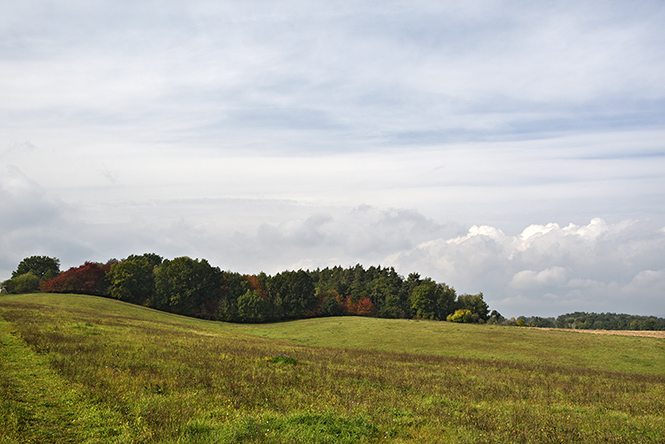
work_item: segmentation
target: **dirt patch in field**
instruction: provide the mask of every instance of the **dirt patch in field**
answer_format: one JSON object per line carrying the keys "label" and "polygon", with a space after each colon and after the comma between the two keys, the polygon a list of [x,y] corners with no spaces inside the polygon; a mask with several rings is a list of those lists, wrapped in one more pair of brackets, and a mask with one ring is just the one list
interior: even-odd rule
{"label": "dirt patch in field", "polygon": [[651,331],[629,330],[599,330],[577,329],[563,329],[547,328],[543,328],[533,327],[540,330],[554,330],[575,332],[584,333],[607,335],[639,336],[644,337],[665,338],[665,331]]}

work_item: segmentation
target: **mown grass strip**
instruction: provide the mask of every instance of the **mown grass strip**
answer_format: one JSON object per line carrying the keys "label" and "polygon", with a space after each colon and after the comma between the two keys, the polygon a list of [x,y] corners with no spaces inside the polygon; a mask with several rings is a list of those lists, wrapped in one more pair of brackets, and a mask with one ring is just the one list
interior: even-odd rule
{"label": "mown grass strip", "polygon": [[129,436],[119,417],[109,410],[90,403],[81,394],[49,367],[49,363],[47,358],[34,352],[17,336],[11,324],[0,319],[0,443],[83,443],[130,442]]}

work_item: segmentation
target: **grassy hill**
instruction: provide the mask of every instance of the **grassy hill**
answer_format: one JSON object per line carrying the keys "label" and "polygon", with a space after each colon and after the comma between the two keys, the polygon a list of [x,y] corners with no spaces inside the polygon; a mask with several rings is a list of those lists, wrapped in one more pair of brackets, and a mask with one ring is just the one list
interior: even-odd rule
{"label": "grassy hill", "polygon": [[438,442],[546,443],[599,442],[664,442],[665,438],[665,339],[592,335],[521,328],[365,318],[329,318],[260,325],[240,325],[210,322],[168,314],[103,298],[75,295],[38,294],[0,297],[0,442],[7,442],[168,442],[172,443],[257,442],[275,443]]}

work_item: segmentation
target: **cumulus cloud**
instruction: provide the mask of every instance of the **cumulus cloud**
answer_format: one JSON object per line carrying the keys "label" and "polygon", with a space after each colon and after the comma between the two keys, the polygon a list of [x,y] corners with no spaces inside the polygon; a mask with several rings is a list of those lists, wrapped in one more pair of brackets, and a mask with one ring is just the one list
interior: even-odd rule
{"label": "cumulus cloud", "polygon": [[657,295],[661,295],[664,281],[665,260],[661,254],[665,241],[662,231],[650,223],[626,221],[615,224],[609,224],[600,219],[594,219],[585,225],[570,224],[562,228],[556,223],[529,226],[516,236],[510,236],[493,227],[472,227],[466,235],[449,239],[439,239],[420,244],[414,249],[395,255],[389,259],[401,268],[412,268],[425,270],[436,278],[450,283],[467,292],[484,291],[491,304],[512,314],[527,314],[525,310],[537,310],[540,314],[555,315],[566,309],[597,311],[618,311],[646,313],[665,313],[665,304]]}
{"label": "cumulus cloud", "polygon": [[270,256],[270,262],[264,264],[274,271],[276,262],[288,268],[311,268],[340,265],[347,266],[359,263],[378,264],[388,255],[412,248],[420,242],[435,236],[456,233],[460,228],[453,224],[439,224],[414,210],[394,209],[382,209],[366,205],[353,208],[341,207],[329,207],[330,213],[312,215],[302,219],[288,219],[278,224],[263,223],[257,228],[256,249],[262,251]]}
{"label": "cumulus cloud", "polygon": [[555,286],[560,286],[567,282],[566,276],[567,274],[566,270],[562,267],[552,267],[538,272],[531,270],[523,270],[518,272],[513,275],[509,283],[510,288],[525,290]]}

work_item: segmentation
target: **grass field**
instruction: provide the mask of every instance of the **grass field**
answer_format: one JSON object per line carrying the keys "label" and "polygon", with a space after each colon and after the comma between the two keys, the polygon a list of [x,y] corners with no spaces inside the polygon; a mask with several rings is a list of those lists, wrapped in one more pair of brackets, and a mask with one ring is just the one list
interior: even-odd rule
{"label": "grass field", "polygon": [[572,332],[438,322],[344,317],[258,325],[223,324],[181,317],[101,298],[72,295],[38,294],[0,297],[0,442],[179,443],[244,442],[286,443],[439,442],[483,443],[665,442],[665,339],[577,334]]}

